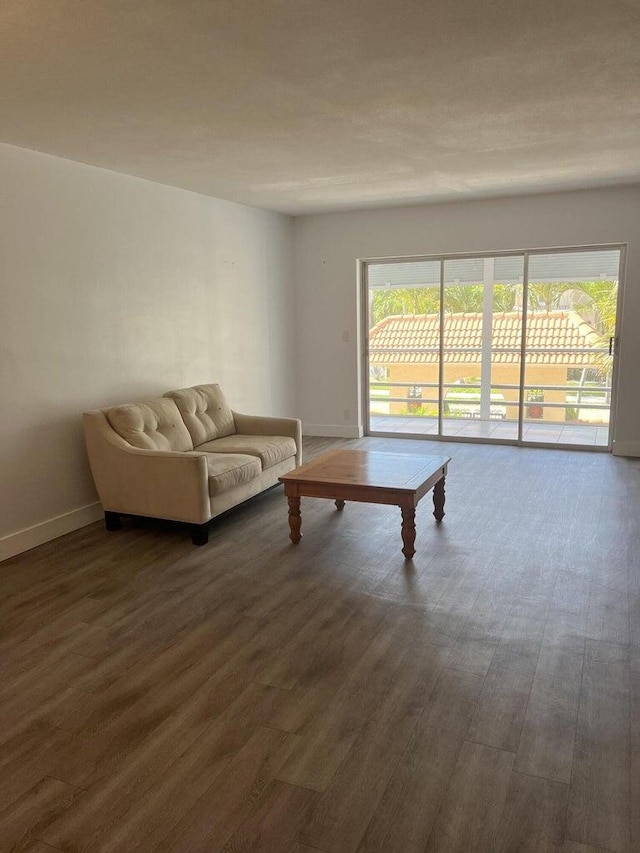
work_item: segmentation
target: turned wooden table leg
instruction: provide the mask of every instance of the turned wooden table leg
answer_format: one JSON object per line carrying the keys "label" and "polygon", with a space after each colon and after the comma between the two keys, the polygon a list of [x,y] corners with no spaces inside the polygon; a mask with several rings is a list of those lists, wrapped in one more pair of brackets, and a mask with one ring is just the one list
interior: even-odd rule
{"label": "turned wooden table leg", "polygon": [[288,514],[290,530],[290,540],[295,544],[299,543],[302,536],[301,531],[301,521],[300,498],[296,496],[288,496]]}
{"label": "turned wooden table leg", "polygon": [[441,522],[445,514],[444,508],[445,502],[445,479],[443,476],[435,485],[433,491],[433,496],[434,510],[433,514],[437,522]]}
{"label": "turned wooden table leg", "polygon": [[406,559],[411,559],[415,553],[415,546],[414,548],[416,534],[415,521],[415,507],[401,507],[402,519],[402,533],[403,547],[402,552]]}
{"label": "turned wooden table leg", "polygon": [[345,501],[340,499],[336,499],[335,502],[336,507],[338,511],[339,511],[343,510],[345,505]]}

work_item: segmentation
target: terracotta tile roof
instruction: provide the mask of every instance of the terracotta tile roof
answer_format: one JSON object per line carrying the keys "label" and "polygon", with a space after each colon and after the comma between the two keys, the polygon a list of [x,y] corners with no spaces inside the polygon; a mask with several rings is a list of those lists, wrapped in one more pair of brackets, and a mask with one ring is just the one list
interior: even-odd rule
{"label": "terracotta tile roof", "polygon": [[[594,328],[573,311],[557,311],[546,313],[535,313],[528,316],[527,331],[528,364],[586,366],[595,362],[597,355],[588,351],[598,345],[600,337]],[[439,355],[439,314],[393,316],[385,318],[370,330],[369,341],[370,360],[372,364],[437,363]],[[445,314],[444,344],[446,352],[446,363],[476,363],[480,361],[483,318],[481,313]],[[522,315],[517,312],[493,313],[492,324],[493,363],[503,364],[520,363],[520,351]],[[550,349],[550,353],[536,351]],[[391,348],[401,352],[388,352]]]}

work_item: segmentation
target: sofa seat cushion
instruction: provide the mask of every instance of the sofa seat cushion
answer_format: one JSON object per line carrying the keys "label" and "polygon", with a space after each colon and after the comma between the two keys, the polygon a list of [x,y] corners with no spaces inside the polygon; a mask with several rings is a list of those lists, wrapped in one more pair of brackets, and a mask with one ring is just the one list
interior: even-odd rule
{"label": "sofa seat cushion", "polygon": [[132,446],[144,450],[173,451],[193,451],[193,443],[175,402],[171,399],[159,398],[139,403],[125,404],[108,409],[104,413],[113,430]]}
{"label": "sofa seat cushion", "polygon": [[226,453],[222,454],[214,453],[206,453],[208,472],[209,495],[213,497],[221,494],[235,487],[247,483],[261,475],[261,468],[259,460],[255,456]]}
{"label": "sofa seat cushion", "polygon": [[221,438],[199,445],[196,449],[200,451],[235,454],[246,454],[259,458],[263,471],[296,455],[296,444],[294,439],[286,436],[266,436],[234,434],[234,435]]}

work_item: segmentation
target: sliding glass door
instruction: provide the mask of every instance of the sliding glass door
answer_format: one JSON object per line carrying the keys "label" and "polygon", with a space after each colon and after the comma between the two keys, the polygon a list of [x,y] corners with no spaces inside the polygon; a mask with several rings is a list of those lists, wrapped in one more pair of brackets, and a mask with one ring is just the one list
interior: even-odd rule
{"label": "sliding glass door", "polygon": [[485,257],[444,260],[443,265],[443,409],[442,436],[451,436],[516,440],[518,436],[522,321],[521,300],[524,261],[522,257]]}
{"label": "sliding glass door", "polygon": [[368,361],[370,430],[374,432],[407,433],[436,436],[440,433],[439,423],[441,412],[440,398],[441,284],[441,262],[427,260],[367,265],[369,320],[368,338],[369,342]]}
{"label": "sliding glass door", "polygon": [[620,258],[620,249],[604,251],[551,252],[530,255],[528,267],[527,323],[524,354],[525,371],[524,384],[525,401],[523,439],[540,443],[609,447],[610,433]]}
{"label": "sliding glass door", "polygon": [[617,296],[621,261],[621,246],[578,250],[531,251],[505,254],[432,258],[365,263],[368,400],[366,414],[369,434],[430,436],[436,438],[463,439],[608,448],[610,435]]}

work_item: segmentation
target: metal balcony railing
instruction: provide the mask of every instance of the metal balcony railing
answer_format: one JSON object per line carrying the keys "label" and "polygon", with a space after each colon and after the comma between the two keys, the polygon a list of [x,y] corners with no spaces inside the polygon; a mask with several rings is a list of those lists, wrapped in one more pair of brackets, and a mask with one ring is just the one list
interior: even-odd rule
{"label": "metal balcony railing", "polygon": [[[589,394],[607,397],[612,389],[610,385],[589,386],[526,384],[523,387],[525,393],[524,406],[539,406],[543,408],[573,408],[580,407],[592,410],[608,410],[611,405],[607,402],[597,403],[591,399],[585,400],[584,395]],[[438,396],[432,397],[409,395],[402,396],[375,395],[375,388],[430,388],[439,389],[439,383],[417,382],[370,382],[370,401],[393,403],[420,403],[439,404]],[[540,391],[566,392],[567,396],[566,402],[547,402],[535,399],[527,399],[527,392]],[[443,382],[442,389],[471,390],[481,390],[482,386],[478,384],[464,384]],[[493,392],[506,390],[519,392],[520,385],[511,384],[496,384],[490,385]],[[491,402],[507,407],[519,407],[519,401],[492,397]],[[461,404],[466,402],[461,395],[455,399],[449,398],[445,393],[443,402]],[[468,399],[469,405],[480,405],[480,397]],[[575,395],[575,399],[569,399],[570,395]]]}

